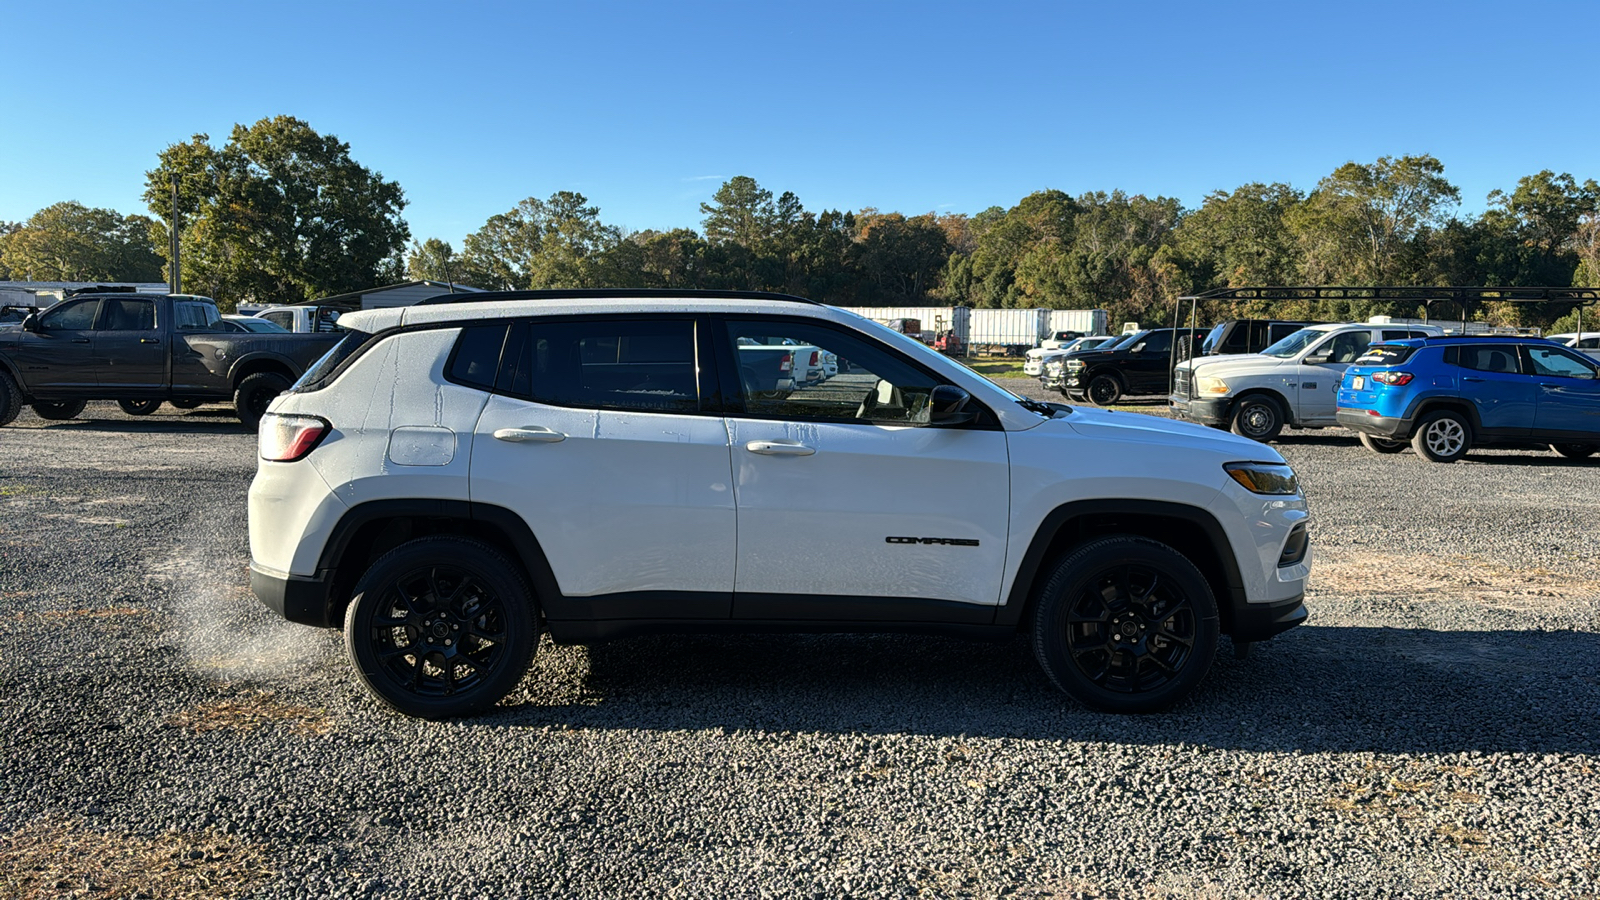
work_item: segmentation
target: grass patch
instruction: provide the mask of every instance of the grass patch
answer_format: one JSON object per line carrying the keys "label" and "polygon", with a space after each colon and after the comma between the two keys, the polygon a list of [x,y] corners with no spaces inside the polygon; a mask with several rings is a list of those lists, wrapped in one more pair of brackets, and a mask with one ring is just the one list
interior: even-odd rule
{"label": "grass patch", "polygon": [[972,359],[964,359],[963,363],[975,371],[987,377],[1013,377],[1018,378],[1029,377],[1023,371],[1025,360],[1019,359],[986,360]]}
{"label": "grass patch", "polygon": [[182,710],[168,718],[167,725],[196,733],[224,730],[247,733],[265,725],[286,725],[291,732],[304,735],[321,735],[331,730],[332,722],[324,711],[279,700],[269,691],[246,691],[236,696],[200,704]]}
{"label": "grass patch", "polygon": [[0,837],[0,894],[20,900],[67,897],[84,898],[150,898],[154,900],[223,900],[246,895],[276,876],[263,847],[215,832],[171,832],[152,838],[90,830],[79,824],[46,821],[29,825]]}

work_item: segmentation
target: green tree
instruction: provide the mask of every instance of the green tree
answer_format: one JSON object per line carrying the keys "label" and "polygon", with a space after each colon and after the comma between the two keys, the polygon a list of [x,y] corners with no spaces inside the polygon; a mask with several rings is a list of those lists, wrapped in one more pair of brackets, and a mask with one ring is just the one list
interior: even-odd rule
{"label": "green tree", "polygon": [[1593,179],[1580,184],[1569,174],[1556,175],[1549,169],[1523,177],[1511,193],[1495,190],[1488,195],[1489,209],[1482,217],[1483,226],[1500,236],[1503,243],[1515,248],[1514,269],[1502,283],[1525,285],[1569,285],[1579,261],[1575,240],[1581,218],[1595,211],[1600,188]]}
{"label": "green tree", "polygon": [[771,191],[761,188],[754,178],[742,175],[733,177],[722,185],[714,195],[711,203],[700,203],[700,210],[705,217],[702,226],[707,242],[713,244],[731,242],[754,252],[777,231],[784,216],[793,217],[798,201],[793,194],[784,194],[789,206],[781,215]]}
{"label": "green tree", "polygon": [[7,270],[9,279],[40,281],[115,281],[154,282],[162,280],[161,260],[151,243],[151,220],[142,216],[124,216],[111,209],[89,208],[72,200],[45,207],[20,225],[9,225],[0,252],[0,264]]}
{"label": "green tree", "polygon": [[162,242],[172,210],[172,181],[177,179],[185,285],[230,302],[290,302],[367,288],[397,280],[405,270],[402,255],[410,235],[401,213],[406,203],[401,187],[351,159],[349,145],[330,135],[320,135],[304,121],[282,115],[247,126],[237,124],[223,148],[212,147],[206,134],[195,135],[189,142],[171,145],[161,153],[158,167],[147,173],[145,200],[161,222],[154,230]]}
{"label": "green tree", "polygon": [[437,281],[450,283],[457,281],[460,276],[455,252],[450,243],[437,238],[429,238],[421,243],[413,242],[406,256],[406,272],[411,279]]}
{"label": "green tree", "polygon": [[875,210],[863,210],[856,217],[858,234],[852,246],[853,262],[864,284],[871,287],[875,305],[921,305],[952,250],[946,234],[932,214],[908,218],[898,213],[879,213]]}
{"label": "green tree", "polygon": [[612,271],[608,263],[616,263],[623,257],[615,251],[623,238],[621,230],[600,221],[598,207],[588,205],[588,200],[580,193],[559,190],[546,201],[528,197],[508,212],[491,217],[482,228],[465,238],[463,257],[468,269],[481,275],[485,287],[493,289],[522,289],[599,287],[617,280],[637,280],[625,271]]}
{"label": "green tree", "polygon": [[0,220],[0,280],[14,280],[11,272],[5,261],[5,249],[7,240],[9,236],[22,228],[22,223]]}
{"label": "green tree", "polygon": [[1371,164],[1347,163],[1319,182],[1315,190],[1291,211],[1288,221],[1301,253],[1301,277],[1306,283],[1367,285],[1415,283],[1426,269],[1427,245],[1436,230],[1447,224],[1449,211],[1460,201],[1459,190],[1443,177],[1444,165],[1430,155],[1381,158]]}

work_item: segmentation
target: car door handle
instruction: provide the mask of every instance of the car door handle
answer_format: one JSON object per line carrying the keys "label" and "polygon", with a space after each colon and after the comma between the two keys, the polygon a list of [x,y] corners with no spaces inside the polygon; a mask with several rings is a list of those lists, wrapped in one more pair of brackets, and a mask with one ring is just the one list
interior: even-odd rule
{"label": "car door handle", "polygon": [[76,339],[72,339],[71,342],[76,343],[91,343],[91,340],[86,338],[78,338]]}
{"label": "car door handle", "polygon": [[161,340],[154,338],[141,338],[140,341],[141,344],[159,344]]}
{"label": "car door handle", "polygon": [[1541,383],[1541,388],[1552,389],[1557,389],[1561,387],[1561,384],[1551,383]]}
{"label": "car door handle", "polygon": [[1464,377],[1461,379],[1465,382],[1482,383],[1484,379],[1476,377]]}
{"label": "car door handle", "polygon": [[524,426],[499,429],[493,432],[493,437],[501,441],[514,442],[533,442],[554,443],[564,441],[567,436],[563,433],[557,432],[543,426]]}
{"label": "car door handle", "polygon": [[814,448],[794,442],[772,441],[752,441],[746,444],[746,449],[750,452],[763,455],[784,456],[809,456],[817,452]]}

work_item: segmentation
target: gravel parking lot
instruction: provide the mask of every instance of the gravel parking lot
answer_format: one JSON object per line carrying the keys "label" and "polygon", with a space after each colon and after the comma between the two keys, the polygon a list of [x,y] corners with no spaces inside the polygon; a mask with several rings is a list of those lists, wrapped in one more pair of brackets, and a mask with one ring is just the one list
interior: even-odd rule
{"label": "gravel parking lot", "polygon": [[1217,897],[1252,896],[1596,896],[1600,880],[1600,459],[1572,463],[1545,452],[1483,451],[1454,466],[1366,453],[1343,431],[1290,432],[1278,446],[1301,474],[1316,518],[1310,622],[1237,661],[1226,653],[1195,697],[1167,715],[1120,718],[1086,711],[1049,687],[1023,641],[995,644],[910,636],[663,637],[541,650],[530,676],[494,715],[432,724],[386,713],[355,683],[338,634],[277,622],[248,593],[244,498],[254,467],[254,439],[218,406],[131,419],[109,404],[92,404],[89,421],[47,423],[27,413],[0,433],[0,872],[0,896],[415,897],[820,896]]}

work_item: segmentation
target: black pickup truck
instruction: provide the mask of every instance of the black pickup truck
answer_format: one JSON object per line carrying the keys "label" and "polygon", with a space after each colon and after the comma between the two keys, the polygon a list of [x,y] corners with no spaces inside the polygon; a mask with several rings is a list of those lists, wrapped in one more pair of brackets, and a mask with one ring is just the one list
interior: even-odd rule
{"label": "black pickup truck", "polygon": [[150,414],[166,401],[180,408],[192,408],[206,402],[232,401],[240,420],[253,429],[271,401],[337,342],[343,334],[285,334],[224,332],[218,308],[211,299],[199,296],[109,293],[78,295],[25,318],[19,325],[0,326],[0,426],[12,422],[25,402],[46,419],[72,419],[80,414],[88,400],[115,400],[132,415]]}
{"label": "black pickup truck", "polygon": [[1093,404],[1104,406],[1113,404],[1126,395],[1154,394],[1169,390],[1174,335],[1196,344],[1205,333],[1198,329],[1159,328],[1144,331],[1109,345],[1109,350],[1095,349],[1067,354],[1047,362],[1042,383],[1045,388],[1058,390],[1070,399],[1085,397]]}

